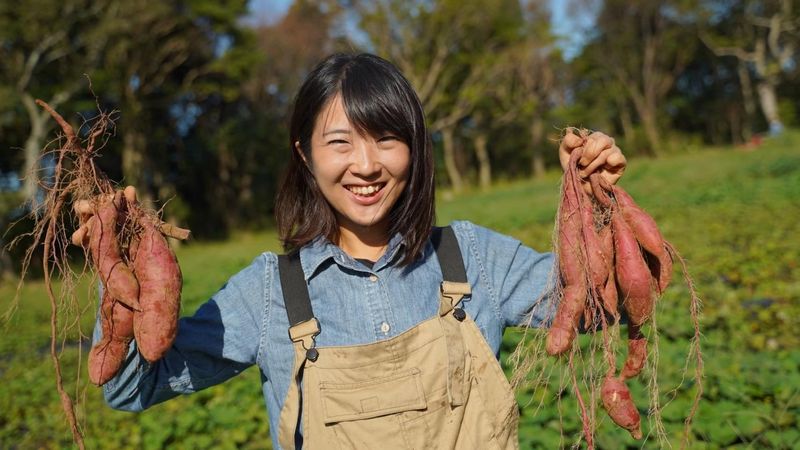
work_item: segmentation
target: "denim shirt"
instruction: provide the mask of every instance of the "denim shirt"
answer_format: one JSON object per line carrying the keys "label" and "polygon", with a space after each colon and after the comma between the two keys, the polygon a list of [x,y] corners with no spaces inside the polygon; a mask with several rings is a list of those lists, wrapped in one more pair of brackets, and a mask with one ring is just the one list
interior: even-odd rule
{"label": "denim shirt", "polygon": [[[225,381],[254,364],[260,369],[263,394],[268,412],[274,449],[279,449],[277,434],[280,412],[289,387],[294,355],[288,332],[289,325],[278,272],[277,255],[263,252],[247,267],[235,275],[192,316],[180,319],[178,334],[172,347],[162,359],[151,365],[141,358],[133,344],[123,369],[103,387],[106,402],[115,409],[139,411],[178,395],[192,393]],[[301,261],[315,317],[319,320],[321,331],[316,340],[317,347],[368,344],[396,336],[437,314],[439,289],[442,278],[439,263],[430,242],[426,244],[422,257],[406,267],[399,266],[403,243],[397,234],[390,241],[386,251],[371,269],[351,257],[326,239],[320,238],[300,249]],[[530,325],[535,327],[549,324],[555,309],[550,293],[555,259],[551,253],[538,253],[517,240],[465,221],[452,222],[473,294],[464,301],[464,309],[476,323],[497,357],[506,326]],[[95,340],[100,339],[100,326],[95,326]]]}

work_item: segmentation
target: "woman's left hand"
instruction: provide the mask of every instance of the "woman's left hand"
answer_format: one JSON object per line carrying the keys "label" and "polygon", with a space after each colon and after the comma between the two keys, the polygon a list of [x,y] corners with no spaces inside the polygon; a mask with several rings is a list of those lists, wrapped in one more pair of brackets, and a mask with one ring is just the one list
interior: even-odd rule
{"label": "woman's left hand", "polygon": [[[559,149],[559,158],[563,169],[566,170],[570,157],[571,152],[578,148],[583,147],[583,153],[578,163],[580,177],[586,180],[592,173],[597,172],[610,184],[615,184],[623,174],[627,164],[626,159],[619,147],[615,145],[614,139],[601,132],[594,132],[585,136],[578,135],[568,131],[562,140]],[[587,180],[583,185],[587,193],[591,193],[591,188]]]}

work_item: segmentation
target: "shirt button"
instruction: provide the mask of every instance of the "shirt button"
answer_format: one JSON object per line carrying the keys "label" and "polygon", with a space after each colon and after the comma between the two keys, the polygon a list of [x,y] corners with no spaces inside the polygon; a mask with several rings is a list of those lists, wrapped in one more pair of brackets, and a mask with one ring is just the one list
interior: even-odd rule
{"label": "shirt button", "polygon": [[386,322],[383,322],[380,328],[383,333],[386,334],[388,333],[390,329],[390,325]]}
{"label": "shirt button", "polygon": [[369,280],[373,282],[377,281],[378,279],[378,277],[377,276],[373,274],[374,275],[370,275]]}

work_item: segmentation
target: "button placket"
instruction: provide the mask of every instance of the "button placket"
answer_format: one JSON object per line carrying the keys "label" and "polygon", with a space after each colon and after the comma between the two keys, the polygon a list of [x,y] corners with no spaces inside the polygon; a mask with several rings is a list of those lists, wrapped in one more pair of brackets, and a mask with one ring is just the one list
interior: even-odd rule
{"label": "button placket", "polygon": [[364,285],[364,292],[366,295],[366,303],[368,303],[371,322],[376,339],[380,339],[383,334],[380,329],[381,324],[386,316],[383,304],[380,295],[380,285],[378,277],[374,274],[367,274],[369,275],[362,278]]}

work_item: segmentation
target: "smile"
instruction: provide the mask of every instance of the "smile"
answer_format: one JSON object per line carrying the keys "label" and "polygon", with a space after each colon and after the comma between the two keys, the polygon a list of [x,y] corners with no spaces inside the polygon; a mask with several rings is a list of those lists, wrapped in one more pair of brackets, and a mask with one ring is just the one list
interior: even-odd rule
{"label": "smile", "polygon": [[354,194],[361,197],[370,197],[375,195],[385,187],[386,183],[377,183],[373,184],[364,186],[356,185],[347,185],[344,187]]}

